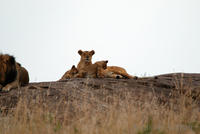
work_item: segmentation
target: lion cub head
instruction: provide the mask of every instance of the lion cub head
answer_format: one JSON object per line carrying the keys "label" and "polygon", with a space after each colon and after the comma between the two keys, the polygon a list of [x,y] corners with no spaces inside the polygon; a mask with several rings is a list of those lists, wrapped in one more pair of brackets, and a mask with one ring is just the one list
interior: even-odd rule
{"label": "lion cub head", "polygon": [[97,65],[97,77],[100,78],[105,78],[106,76],[106,71],[104,71],[108,68],[107,67],[108,60],[104,60],[106,61],[101,61],[95,62],[95,65]]}
{"label": "lion cub head", "polygon": [[0,54],[0,85],[4,86],[9,83],[15,80],[17,73],[15,58],[14,57],[7,54]]}
{"label": "lion cub head", "polygon": [[87,63],[88,61],[88,63],[92,62],[92,57],[95,53],[95,51],[94,50],[90,51],[85,51],[79,50],[78,52],[81,57],[81,61],[83,61]]}
{"label": "lion cub head", "polygon": [[74,66],[76,65],[73,65],[70,70],[69,70],[64,74],[60,80],[71,79],[69,78],[74,78],[77,73],[78,75],[78,69]]}
{"label": "lion cub head", "polygon": [[107,67],[108,60],[104,60],[106,61],[99,61],[94,63],[97,64],[99,68],[104,69],[104,70],[108,68]]}
{"label": "lion cub head", "polygon": [[74,64],[71,69],[68,71],[67,70],[66,78],[73,78],[78,72],[78,70],[75,66]]}

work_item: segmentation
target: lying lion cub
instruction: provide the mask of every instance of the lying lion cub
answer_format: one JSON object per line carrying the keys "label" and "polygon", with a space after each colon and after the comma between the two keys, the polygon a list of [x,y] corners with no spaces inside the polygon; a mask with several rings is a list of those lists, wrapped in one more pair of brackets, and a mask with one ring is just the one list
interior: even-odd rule
{"label": "lying lion cub", "polygon": [[66,72],[65,73],[59,81],[62,80],[73,78],[77,75],[75,74],[78,74],[78,70],[75,66],[74,64],[71,69]]}
{"label": "lying lion cub", "polygon": [[[129,79],[136,78],[138,77],[134,77],[128,74],[124,68],[116,66],[107,66],[108,60],[105,65],[105,61],[104,64],[104,69],[101,68],[98,72],[98,77],[105,78],[127,78]],[[101,62],[96,62],[96,64],[100,64],[99,63],[101,64]]]}
{"label": "lying lion cub", "polygon": [[107,60],[105,61],[101,61],[95,62],[95,63],[90,65],[85,68],[80,70],[78,74],[79,75],[74,76],[80,78],[87,78],[85,77],[90,78],[129,78],[132,76],[128,76],[127,73],[126,73],[122,71],[121,73],[121,70],[117,68],[116,70],[109,70],[107,66],[108,61]]}
{"label": "lying lion cub", "polygon": [[119,77],[120,79],[122,75],[123,78],[127,78],[130,79],[134,78],[134,77],[128,74],[124,68],[116,66],[108,66],[106,70],[110,71],[108,72],[113,72],[115,74],[119,75]]}
{"label": "lying lion cub", "polygon": [[97,65],[101,66],[101,69],[100,67],[98,71],[97,75],[98,73],[98,78],[122,78],[124,77],[118,74],[116,74],[113,72],[108,70],[107,67],[108,69],[107,65],[108,61],[99,61],[94,64],[99,64]]}
{"label": "lying lion cub", "polygon": [[2,89],[4,91],[9,91],[13,88],[14,88],[25,85],[29,83],[29,76],[27,70],[18,63],[16,62],[14,57],[7,54],[0,54],[0,89]]}

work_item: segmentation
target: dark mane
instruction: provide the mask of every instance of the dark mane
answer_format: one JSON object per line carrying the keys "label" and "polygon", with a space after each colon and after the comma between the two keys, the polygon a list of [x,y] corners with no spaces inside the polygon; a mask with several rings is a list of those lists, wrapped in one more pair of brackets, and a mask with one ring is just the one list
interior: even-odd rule
{"label": "dark mane", "polygon": [[[0,54],[0,77],[5,77],[3,82],[2,80],[0,84],[2,84],[4,86],[9,83],[13,82],[16,78],[17,74],[16,64],[15,57],[11,56],[7,54],[3,55],[5,54]],[[1,64],[4,62],[4,65]],[[4,61],[6,58],[6,62]],[[3,74],[5,75],[2,75]]]}

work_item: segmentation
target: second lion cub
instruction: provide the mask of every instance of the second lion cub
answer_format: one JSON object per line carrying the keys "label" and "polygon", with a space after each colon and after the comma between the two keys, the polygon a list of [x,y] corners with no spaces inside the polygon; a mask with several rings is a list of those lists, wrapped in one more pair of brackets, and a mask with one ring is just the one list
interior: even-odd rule
{"label": "second lion cub", "polygon": [[73,78],[78,74],[78,70],[75,66],[74,64],[69,71],[68,69],[67,73],[66,71],[65,73],[61,78],[59,81],[67,79]]}
{"label": "second lion cub", "polygon": [[[137,77],[132,76],[128,74],[124,68],[116,66],[107,66],[108,61],[107,61],[105,66],[104,64],[104,69],[99,70],[98,72],[98,76],[102,78],[126,78],[130,79],[135,78],[137,79]],[[96,62],[96,64],[102,63],[100,62]]]}
{"label": "second lion cub", "polygon": [[[134,78],[134,77],[128,74],[124,68],[116,66],[108,66],[106,70],[107,70],[114,73],[115,74],[123,76],[123,78],[127,78],[130,79]],[[119,76],[119,78],[120,78],[120,77]]]}

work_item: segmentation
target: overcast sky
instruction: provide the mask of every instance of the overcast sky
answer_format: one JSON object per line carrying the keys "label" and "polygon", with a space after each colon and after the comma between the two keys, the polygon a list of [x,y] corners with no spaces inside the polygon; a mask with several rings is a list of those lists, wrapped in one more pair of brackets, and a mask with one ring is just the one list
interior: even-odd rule
{"label": "overcast sky", "polygon": [[95,54],[93,58],[93,62],[100,60],[109,60],[108,65],[115,65],[123,67],[132,75],[143,76],[148,76],[157,75],[165,73],[183,72],[190,73],[200,73],[200,0],[0,0],[0,52],[4,53],[8,53],[15,56],[17,61],[21,63],[29,72],[31,82],[48,81],[54,81],[59,79],[73,65],[77,65],[80,59],[80,57],[77,52],[79,49],[86,50],[95,50]]}

